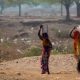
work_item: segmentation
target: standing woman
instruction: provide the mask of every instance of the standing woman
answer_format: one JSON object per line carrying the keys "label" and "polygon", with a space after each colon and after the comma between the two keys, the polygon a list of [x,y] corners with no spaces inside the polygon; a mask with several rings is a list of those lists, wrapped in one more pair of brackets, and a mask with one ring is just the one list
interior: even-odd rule
{"label": "standing woman", "polygon": [[78,27],[74,27],[70,33],[70,37],[74,40],[74,57],[76,58],[77,62],[78,62],[77,67],[78,72],[80,72],[80,26],[76,26]]}
{"label": "standing woman", "polygon": [[49,62],[50,52],[52,48],[52,45],[49,39],[48,34],[49,33],[41,33],[41,30],[43,30],[43,25],[40,25],[40,28],[38,34],[39,37],[42,42],[43,49],[42,50],[41,63],[42,74],[45,74],[47,72],[49,74],[50,74],[49,69]]}

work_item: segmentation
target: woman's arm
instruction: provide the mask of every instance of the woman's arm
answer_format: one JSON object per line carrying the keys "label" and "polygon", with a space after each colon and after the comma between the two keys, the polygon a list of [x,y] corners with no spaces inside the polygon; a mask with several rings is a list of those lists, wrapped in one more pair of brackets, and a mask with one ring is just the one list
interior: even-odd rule
{"label": "woman's arm", "polygon": [[50,40],[49,39],[49,43],[51,50],[52,48],[52,44]]}
{"label": "woman's arm", "polygon": [[73,30],[77,28],[75,27],[71,30],[70,35],[70,36],[73,40],[74,38],[74,36],[72,36],[72,32],[75,31]]}
{"label": "woman's arm", "polygon": [[42,26],[40,26],[40,28],[38,32],[38,35],[41,40],[43,40],[41,33],[41,30]]}

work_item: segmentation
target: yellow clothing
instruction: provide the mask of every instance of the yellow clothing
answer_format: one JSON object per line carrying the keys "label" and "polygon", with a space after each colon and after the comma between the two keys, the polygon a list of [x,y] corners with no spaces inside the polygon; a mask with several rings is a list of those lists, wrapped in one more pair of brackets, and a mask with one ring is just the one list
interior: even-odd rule
{"label": "yellow clothing", "polygon": [[50,46],[50,44],[48,40],[44,39],[42,41],[43,46]]}

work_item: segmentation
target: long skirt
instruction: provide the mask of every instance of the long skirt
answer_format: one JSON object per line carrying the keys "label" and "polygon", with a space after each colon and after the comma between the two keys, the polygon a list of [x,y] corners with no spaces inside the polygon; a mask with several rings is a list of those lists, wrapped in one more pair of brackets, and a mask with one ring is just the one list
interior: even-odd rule
{"label": "long skirt", "polygon": [[42,73],[44,73],[48,72],[49,75],[49,61],[50,51],[51,50],[47,49],[44,48],[42,53],[41,64]]}
{"label": "long skirt", "polygon": [[77,70],[80,74],[80,40],[77,40],[79,41],[75,43],[78,43],[76,46],[74,41],[74,50],[76,54],[77,52],[78,57],[77,61],[78,59],[77,64]]}

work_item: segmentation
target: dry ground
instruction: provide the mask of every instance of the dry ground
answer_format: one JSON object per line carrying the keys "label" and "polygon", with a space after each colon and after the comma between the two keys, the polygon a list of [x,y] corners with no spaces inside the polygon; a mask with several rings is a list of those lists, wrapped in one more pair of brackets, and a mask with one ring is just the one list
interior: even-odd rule
{"label": "dry ground", "polygon": [[50,70],[51,74],[49,75],[45,74],[43,75],[39,73],[41,73],[40,68],[40,57],[27,57],[11,61],[4,62],[0,63],[0,80],[80,80],[80,74],[77,73],[76,68],[76,61],[73,56],[74,55],[68,54],[64,55],[53,55],[53,56],[51,55],[50,59],[50,63],[49,67],[50,65]]}
{"label": "dry ground", "polygon": [[[27,57],[15,60],[14,60],[11,59],[16,58],[16,56],[20,57],[19,56],[17,52],[13,52],[18,48],[22,50],[22,49],[27,48],[27,44],[26,45],[22,45],[23,43],[22,41],[22,44],[21,43],[20,41],[20,43],[15,45],[14,43],[13,45],[11,44],[1,45],[1,44],[0,42],[0,47],[2,54],[0,52],[0,56],[2,60],[3,61],[5,62],[0,63],[0,80],[80,80],[80,74],[77,73],[76,68],[76,63],[77,63],[73,56],[73,55],[68,54],[64,55],[55,55],[50,57],[50,70],[51,74],[49,75],[46,74],[44,75],[39,74],[41,73],[40,64],[40,57]],[[1,21],[0,19],[0,38],[3,38],[10,37],[12,41],[12,37],[14,37],[17,33],[18,32],[22,30],[22,32],[28,32],[29,34],[30,40],[34,40],[37,41],[38,39],[37,34],[38,29],[40,24],[45,23],[47,23],[49,26],[50,35],[52,42],[63,40],[64,42],[64,44],[69,44],[70,40],[66,39],[66,40],[62,38],[63,39],[56,39],[56,38],[53,34],[56,32],[54,31],[59,29],[64,31],[66,30],[70,31],[74,25],[76,25],[80,23],[80,22],[73,22],[75,21],[71,22],[56,21],[50,20],[52,19],[46,21],[40,20],[36,22],[36,21],[32,21],[32,18],[29,22],[29,20],[30,19],[18,18],[20,19],[16,18],[17,19],[13,18],[6,17],[6,20],[5,17],[0,17]],[[29,32],[33,26],[34,28],[34,29],[32,33]],[[13,61],[7,61],[7,62],[3,60],[11,60]],[[34,34],[32,37],[33,32]],[[24,21],[27,20],[28,20],[28,21]],[[37,37],[37,40],[34,39],[36,39]],[[35,45],[34,43],[33,45]],[[7,49],[8,47],[8,51]],[[6,53],[7,51],[7,55]],[[33,19],[34,20],[34,17]],[[62,43],[63,45],[63,42]],[[32,46],[32,43],[31,44]]]}

